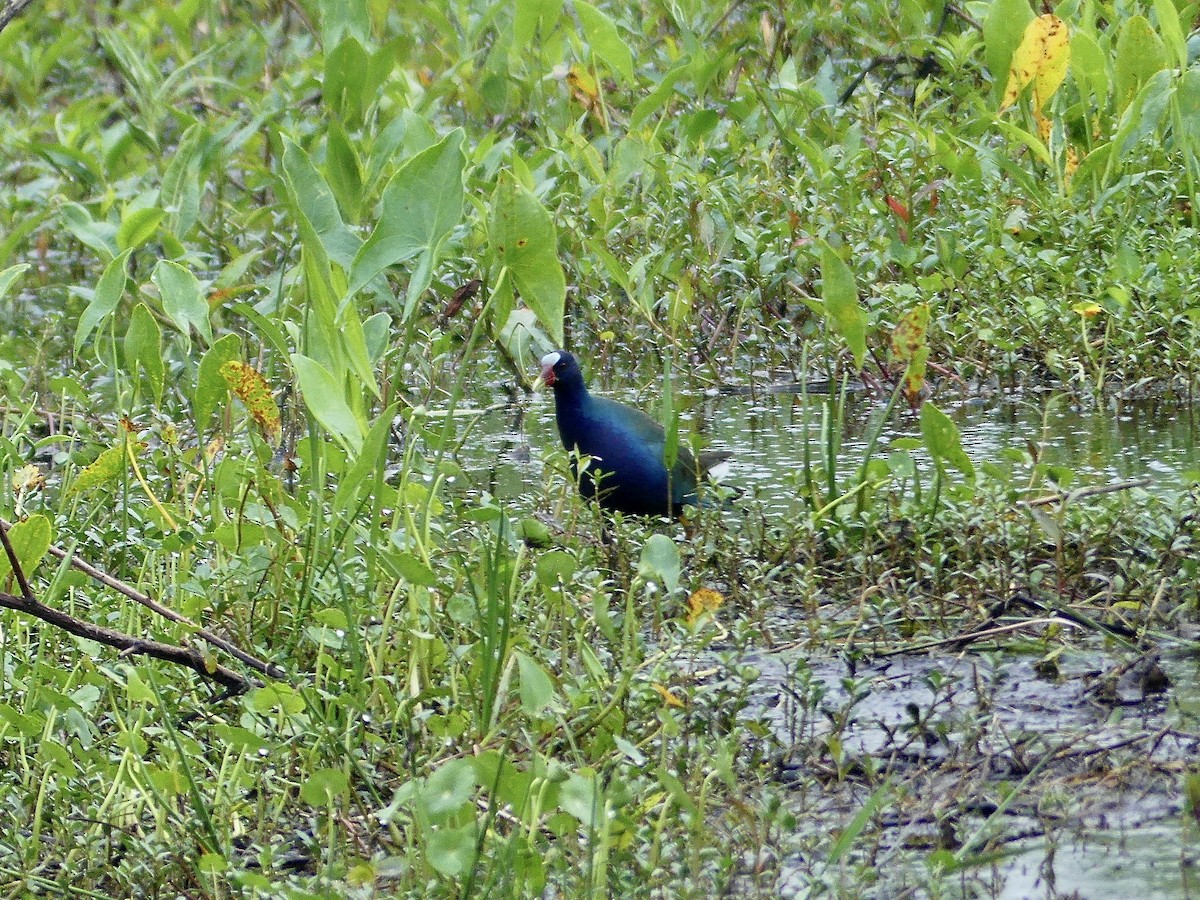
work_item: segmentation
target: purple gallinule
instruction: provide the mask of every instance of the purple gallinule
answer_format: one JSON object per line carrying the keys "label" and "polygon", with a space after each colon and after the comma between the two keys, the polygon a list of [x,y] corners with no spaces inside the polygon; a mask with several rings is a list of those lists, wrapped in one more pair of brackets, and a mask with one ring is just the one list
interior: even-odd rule
{"label": "purple gallinule", "polygon": [[[687,447],[679,445],[674,464],[668,471],[664,457],[666,438],[663,427],[645,413],[612,400],[590,394],[576,359],[568,352],[561,350],[546,354],[541,360],[543,382],[554,389],[557,426],[566,451],[576,451],[570,464],[584,498],[596,497],[601,507],[629,514],[678,516],[685,505],[700,503],[698,484],[709,471],[731,455],[717,450],[700,454],[699,462]],[[578,457],[590,458],[582,473],[578,472]]]}

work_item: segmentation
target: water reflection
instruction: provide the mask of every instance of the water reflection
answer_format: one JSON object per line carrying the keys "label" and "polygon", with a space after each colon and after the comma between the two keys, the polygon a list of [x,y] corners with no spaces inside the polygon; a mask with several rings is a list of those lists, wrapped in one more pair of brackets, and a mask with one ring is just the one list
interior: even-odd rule
{"label": "water reflection", "polygon": [[[1072,487],[1118,482],[1148,476],[1155,478],[1155,490],[1169,494],[1183,489],[1200,471],[1195,441],[1200,426],[1193,408],[1156,401],[1124,402],[1114,408],[1083,410],[1071,406],[1061,395],[985,404],[975,401],[941,403],[961,431],[964,448],[976,465],[1018,455],[1023,463],[1034,453]],[[768,506],[785,515],[795,509],[795,477],[804,469],[806,436],[813,465],[820,463],[822,423],[827,397],[792,393],[680,397],[684,434],[699,433],[704,446],[732,451],[735,455],[729,482],[756,494]],[[488,414],[464,445],[461,461],[478,486],[503,499],[515,499],[541,489],[543,455],[559,446],[551,396],[543,392],[526,402]],[[862,393],[847,396],[838,459],[843,476],[860,466],[869,435],[878,429],[885,404]],[[886,458],[899,438],[920,438],[919,417],[905,409],[896,411],[882,429],[875,454]],[[654,403],[612,393],[608,394],[654,414]],[[930,463],[916,450],[917,463],[928,473]]]}

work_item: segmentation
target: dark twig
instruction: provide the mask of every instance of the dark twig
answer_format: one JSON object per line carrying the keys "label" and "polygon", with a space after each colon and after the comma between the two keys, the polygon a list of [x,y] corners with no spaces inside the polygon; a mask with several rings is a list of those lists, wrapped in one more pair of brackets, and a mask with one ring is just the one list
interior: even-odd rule
{"label": "dark twig", "polygon": [[0,32],[27,7],[34,1],[32,0],[6,0],[0,10]]}
{"label": "dark twig", "polygon": [[[159,603],[152,598],[129,585],[96,568],[77,555],[71,555],[70,560],[71,565],[99,582],[165,618],[193,629],[196,636],[227,653],[252,668],[272,678],[284,678],[287,672],[277,666],[262,660],[242,650],[230,642],[201,627],[183,615]],[[62,548],[52,545],[49,549],[49,554],[60,560],[66,559],[68,555]],[[7,543],[7,530],[12,525],[5,520],[0,519]],[[26,592],[27,585],[21,585],[23,595],[29,600],[34,599],[32,592]],[[18,579],[18,585],[24,577],[23,572]],[[14,566],[14,572],[19,570]]]}
{"label": "dark twig", "polygon": [[0,606],[28,614],[77,636],[120,649],[122,656],[145,655],[184,666],[239,693],[246,692],[251,683],[243,676],[206,658],[197,650],[132,636],[119,631],[85,622],[60,610],[45,605],[36,600],[0,592]]}

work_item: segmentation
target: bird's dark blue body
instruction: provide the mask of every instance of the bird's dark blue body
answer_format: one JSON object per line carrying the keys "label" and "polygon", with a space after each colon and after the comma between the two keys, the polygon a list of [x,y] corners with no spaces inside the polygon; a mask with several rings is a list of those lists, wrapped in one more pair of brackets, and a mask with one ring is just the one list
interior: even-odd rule
{"label": "bird's dark blue body", "polygon": [[542,358],[543,379],[555,392],[557,425],[564,447],[590,459],[581,474],[578,470],[578,461],[573,459],[572,468],[584,497],[597,496],[602,507],[633,514],[679,515],[684,505],[697,503],[697,484],[702,472],[691,452],[685,447],[679,447],[674,465],[668,470],[664,458],[666,439],[663,427],[644,413],[611,400],[590,395],[575,357],[564,351],[557,351]]}

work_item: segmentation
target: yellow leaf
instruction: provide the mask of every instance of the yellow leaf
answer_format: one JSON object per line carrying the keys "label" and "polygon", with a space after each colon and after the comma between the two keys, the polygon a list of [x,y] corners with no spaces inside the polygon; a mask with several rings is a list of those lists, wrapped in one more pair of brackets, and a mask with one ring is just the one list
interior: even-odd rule
{"label": "yellow leaf", "polygon": [[1094,302],[1082,301],[1074,304],[1071,309],[1085,318],[1090,318],[1099,314],[1103,311],[1101,307]]}
{"label": "yellow leaf", "polygon": [[274,400],[265,378],[251,366],[236,360],[232,360],[222,365],[219,371],[229,385],[231,391],[240,399],[269,440],[273,443],[277,442],[281,435],[281,419],[278,407]]}
{"label": "yellow leaf", "polygon": [[653,687],[660,695],[669,707],[682,708],[684,705],[683,701],[674,695],[668,688],[663,685],[658,683],[654,683]]}
{"label": "yellow leaf", "polygon": [[930,308],[928,303],[921,303],[901,317],[892,333],[891,346],[893,357],[900,362],[907,362],[913,359],[916,354],[926,343],[926,337],[930,319]]}
{"label": "yellow leaf", "polygon": [[688,609],[687,618],[688,625],[693,625],[704,615],[717,611],[723,604],[725,599],[721,593],[710,588],[700,588],[691,594],[687,602]]}
{"label": "yellow leaf", "polygon": [[14,471],[12,478],[13,489],[16,494],[30,493],[39,490],[45,485],[45,478],[40,469],[35,465],[30,464]]}
{"label": "yellow leaf", "polygon": [[1034,110],[1041,110],[1053,95],[1064,80],[1070,59],[1070,37],[1068,24],[1055,15],[1047,14],[1034,19],[1026,28],[1021,43],[1013,54],[1004,96],[1000,105],[1001,113],[1015,102],[1030,81],[1034,83]]}

